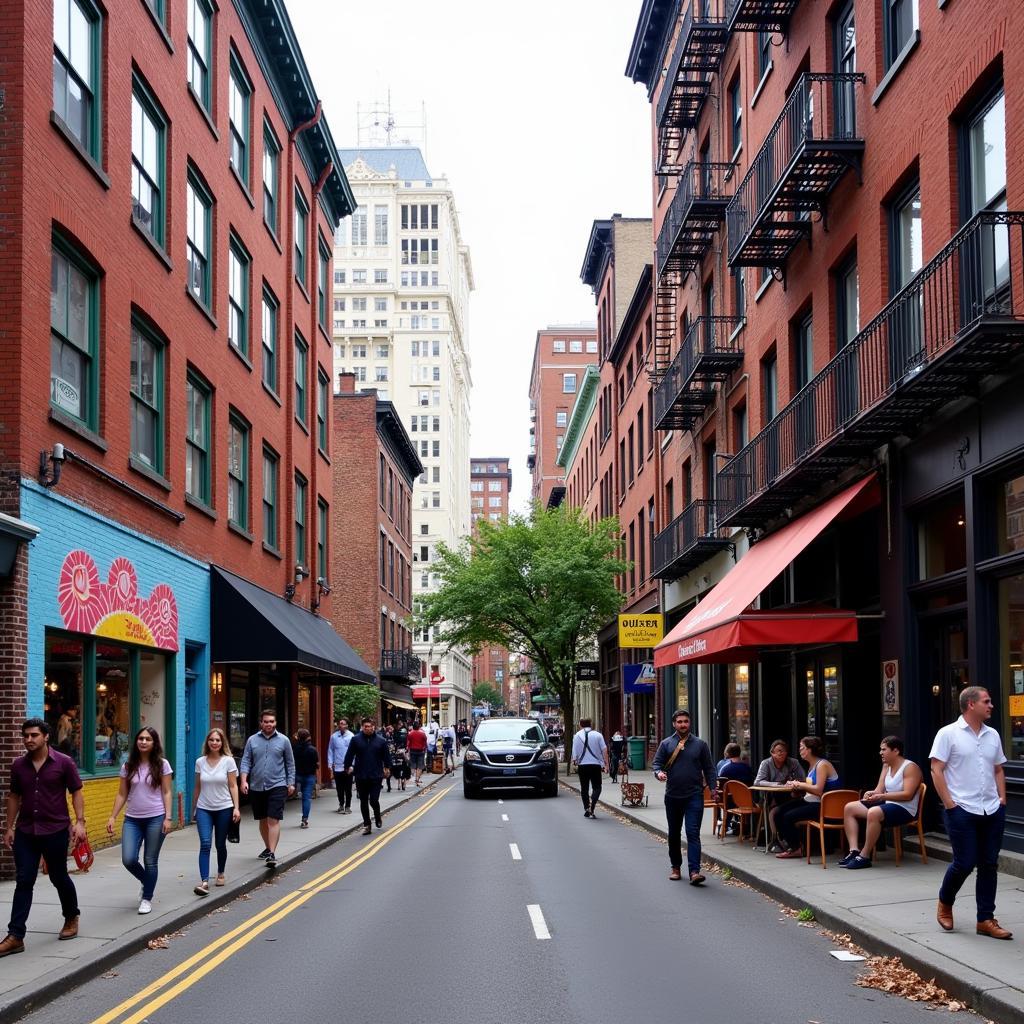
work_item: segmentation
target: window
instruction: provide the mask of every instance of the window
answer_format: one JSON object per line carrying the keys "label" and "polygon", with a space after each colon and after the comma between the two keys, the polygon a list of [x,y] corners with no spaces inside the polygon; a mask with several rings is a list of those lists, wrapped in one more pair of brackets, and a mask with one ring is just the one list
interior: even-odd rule
{"label": "window", "polygon": [[276,551],[278,547],[278,515],[277,506],[279,457],[268,445],[263,448],[263,539],[265,544]]}
{"label": "window", "polygon": [[744,403],[735,408],[733,412],[733,425],[734,451],[738,451],[747,445],[749,439],[748,434],[748,421],[746,404]]}
{"label": "window", "polygon": [[250,103],[252,87],[235,54],[231,53],[230,61],[229,84],[228,92],[230,145],[229,152],[229,163],[244,184],[248,189],[250,177],[249,145],[250,131]]}
{"label": "window", "polygon": [[248,530],[249,430],[248,424],[236,414],[232,413],[229,418],[228,483],[228,522],[244,530]]}
{"label": "window", "polygon": [[836,276],[836,308],[837,312],[836,339],[837,351],[846,347],[859,333],[859,281],[856,259],[854,258],[843,265]]}
{"label": "window", "polygon": [[278,231],[279,160],[281,148],[269,123],[265,121],[263,136],[263,221],[276,237]]}
{"label": "window", "polygon": [[307,236],[309,208],[300,190],[295,188],[295,244],[295,279],[304,287],[306,283],[307,267]]}
{"label": "window", "polygon": [[374,300],[374,310],[378,312],[387,312],[387,299],[383,297],[376,297]]}
{"label": "window", "polygon": [[187,260],[188,288],[193,297],[208,309],[211,303],[210,241],[213,199],[194,172],[189,169],[186,190],[187,216]]}
{"label": "window", "polygon": [[738,268],[734,275],[734,315],[738,317],[745,317],[746,305],[745,272],[742,268]]}
{"label": "window", "polygon": [[375,205],[374,210],[374,244],[378,246],[386,246],[388,243],[388,207],[385,205]]}
{"label": "window", "polygon": [[552,344],[553,346],[553,352],[558,353],[564,353],[566,349],[564,339],[554,339]]}
{"label": "window", "polygon": [[319,246],[318,285],[317,303],[319,324],[326,332],[328,323],[328,309],[329,277],[331,253],[325,242],[321,238]]}
{"label": "window", "polygon": [[488,497],[488,508],[501,508],[502,504],[502,500],[501,497]]}
{"label": "window", "polygon": [[295,489],[294,525],[295,559],[297,565],[306,566],[306,526],[307,480],[297,472],[294,479]]}
{"label": "window", "polygon": [[367,280],[367,273],[365,269],[360,270],[353,270],[352,281],[353,284],[365,284]]}
{"label": "window", "polygon": [[187,494],[206,505],[211,503],[209,444],[210,434],[210,417],[211,394],[207,385],[196,375],[189,373],[186,380],[186,398],[187,416],[185,486]]}
{"label": "window", "polygon": [[321,498],[317,498],[317,576],[325,581],[329,579],[328,547],[329,505]]}
{"label": "window", "polygon": [[321,451],[326,453],[329,447],[328,440],[328,405],[330,390],[330,379],[322,368],[318,367],[317,380],[317,436],[318,446]]}
{"label": "window", "polygon": [[163,471],[163,344],[154,333],[133,318],[131,330],[130,381],[131,407],[131,455],[158,473]]}
{"label": "window", "polygon": [[278,302],[265,286],[262,298],[262,319],[261,334],[262,356],[262,380],[265,386],[276,395],[278,391],[278,366],[277,357],[278,347],[277,343],[278,333]]}
{"label": "window", "polygon": [[54,238],[51,256],[51,362],[50,403],[53,408],[74,417],[93,430],[98,429],[98,371],[99,289],[98,274],[59,239]]}
{"label": "window", "polygon": [[207,112],[211,112],[212,104],[210,82],[212,30],[213,12],[208,0],[187,0],[188,57],[187,55],[188,82],[195,95]]}
{"label": "window", "polygon": [[228,265],[229,301],[228,332],[229,344],[247,359],[249,354],[249,282],[250,258],[239,240],[233,234],[229,243]]}
{"label": "window", "polygon": [[598,350],[596,340],[586,340],[586,352],[592,354],[596,354]]}
{"label": "window", "polygon": [[740,87],[740,78],[738,74],[731,83],[728,89],[728,106],[730,121],[730,142],[732,149],[732,155],[734,159],[741,147],[742,137],[742,101]]}
{"label": "window", "polygon": [[813,374],[813,324],[811,316],[807,316],[799,323],[794,340],[794,390],[799,391],[809,382]]}
{"label": "window", "polygon": [[366,311],[367,307],[367,300],[363,297],[354,297],[352,300],[352,310],[360,312]]}
{"label": "window", "polygon": [[102,37],[100,12],[90,0],[54,0],[53,103],[54,112],[89,155],[98,161],[100,157],[99,96],[101,76],[100,46]]}
{"label": "window", "polygon": [[162,248],[165,244],[166,119],[145,86],[137,78],[133,81],[132,104],[132,212],[135,223],[152,237]]}
{"label": "window", "polygon": [[374,380],[377,382],[387,382],[389,378],[388,370],[388,366],[376,366],[375,371]]}
{"label": "window", "polygon": [[917,17],[916,4],[918,0],[882,0],[883,4],[885,48],[885,65],[887,69],[892,66],[911,40],[915,30]]}
{"label": "window", "polygon": [[440,441],[432,441],[432,457],[436,458],[440,457]]}
{"label": "window", "polygon": [[351,243],[353,247],[363,246],[367,246],[367,212],[365,206],[359,206],[352,215],[352,239]]}
{"label": "window", "polygon": [[758,32],[757,44],[758,50],[758,80],[760,81],[767,73],[771,65],[771,45],[772,32],[763,30]]}
{"label": "window", "polygon": [[572,339],[569,343],[569,351],[572,353],[578,353],[582,352],[582,340],[576,339]]}
{"label": "window", "polygon": [[567,373],[563,375],[563,393],[576,393],[576,373]]}
{"label": "window", "polygon": [[[1005,123],[1005,96],[1001,83],[997,91],[989,95],[961,131],[962,215],[965,220],[982,211],[1005,211],[1007,207],[1006,136]],[[982,243],[983,283],[987,291],[994,287],[1002,287],[1009,283],[1009,249],[1007,228],[997,226],[986,229]]]}
{"label": "window", "polygon": [[471,492],[482,492],[484,489],[482,481],[471,481]]}
{"label": "window", "polygon": [[766,426],[778,413],[777,355],[773,352],[762,362],[762,375],[764,410],[763,422]]}
{"label": "window", "polygon": [[890,222],[890,238],[892,249],[892,280],[891,293],[895,294],[908,285],[923,265],[922,248],[921,201],[919,186],[915,183],[892,207]]}
{"label": "window", "polygon": [[379,284],[386,284],[388,281],[388,271],[385,269],[374,269],[374,283]]}
{"label": "window", "polygon": [[502,489],[502,481],[488,481],[488,491],[492,493],[500,493]]}
{"label": "window", "polygon": [[295,417],[301,424],[306,425],[308,413],[307,402],[308,372],[308,346],[300,335],[296,333],[294,343],[295,407]]}

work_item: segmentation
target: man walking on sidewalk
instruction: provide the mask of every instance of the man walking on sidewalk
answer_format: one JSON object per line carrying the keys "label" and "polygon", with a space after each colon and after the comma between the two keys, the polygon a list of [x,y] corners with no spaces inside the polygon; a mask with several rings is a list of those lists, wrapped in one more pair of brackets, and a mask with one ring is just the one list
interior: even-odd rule
{"label": "man walking on sidewalk", "polygon": [[662,741],[655,755],[652,766],[656,778],[666,783],[665,796],[669,852],[671,867],[670,880],[681,879],[681,832],[685,821],[689,883],[696,886],[704,883],[705,877],[700,871],[701,848],[700,831],[703,815],[703,791],[705,783],[713,793],[717,783],[714,763],[707,743],[690,733],[690,714],[681,708],[672,715],[674,734]]}
{"label": "man walking on sidewalk", "polygon": [[1005,823],[1006,787],[1003,765],[1006,760],[998,732],[984,723],[992,716],[993,704],[987,689],[969,685],[959,696],[961,715],[955,723],[942,727],[936,735],[930,754],[932,781],[942,805],[946,828],[953,855],[939,891],[937,921],[946,932],[954,929],[952,906],[960,889],[972,871],[976,869],[977,934],[1000,939],[1012,939],[1012,932],[1000,926],[994,916],[997,882],[997,867]]}
{"label": "man walking on sidewalk", "polygon": [[594,729],[591,718],[582,718],[580,722],[580,729],[573,738],[571,756],[579,777],[585,817],[594,818],[596,805],[601,793],[602,785],[602,772],[608,769],[608,751],[603,735]]}
{"label": "man walking on sidewalk", "polygon": [[353,738],[346,754],[344,766],[347,773],[354,775],[363,823],[363,835],[371,834],[370,811],[372,807],[375,824],[379,830],[383,827],[379,800],[383,779],[389,776],[392,763],[388,746],[383,737],[375,733],[373,718],[363,718],[361,732]]}
{"label": "man walking on sidewalk", "polygon": [[332,734],[328,744],[327,759],[328,767],[334,780],[337,794],[338,806],[337,813],[346,814],[351,812],[352,788],[352,777],[344,770],[345,756],[354,734],[349,729],[348,719],[340,717],[337,722],[337,730]]}
{"label": "man walking on sidewalk", "polygon": [[[23,722],[22,733],[26,754],[13,760],[11,769],[10,790],[6,799],[6,828],[3,843],[14,852],[16,885],[7,937],[0,941],[0,958],[24,951],[24,938],[41,856],[45,862],[50,880],[59,895],[64,924],[58,935],[60,940],[74,939],[78,934],[79,911],[76,890],[67,870],[69,832],[77,843],[86,838],[82,785],[75,762],[71,757],[49,747],[49,726],[44,720],[33,718]],[[71,794],[76,821],[72,829],[67,807],[67,793]]]}
{"label": "man walking on sidewalk", "polygon": [[253,816],[259,823],[259,830],[265,846],[260,856],[272,870],[276,865],[276,850],[279,840],[285,802],[295,791],[295,767],[292,747],[287,738],[276,731],[276,712],[268,709],[261,713],[261,730],[247,739],[240,766],[240,785],[242,794],[250,794]]}

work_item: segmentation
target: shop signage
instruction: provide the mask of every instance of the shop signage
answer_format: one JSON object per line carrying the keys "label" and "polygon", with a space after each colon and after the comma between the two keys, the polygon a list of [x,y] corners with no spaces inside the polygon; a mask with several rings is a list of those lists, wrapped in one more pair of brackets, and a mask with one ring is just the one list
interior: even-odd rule
{"label": "shop signage", "polygon": [[899,686],[899,674],[898,659],[882,661],[883,705],[883,714],[890,715],[898,715],[900,711]]}
{"label": "shop signage", "polygon": [[1019,717],[1024,716],[1024,694],[1011,694],[1009,697],[1009,715],[1012,717]]}
{"label": "shop signage", "polygon": [[628,664],[623,666],[624,693],[630,693],[641,694],[646,693],[650,694],[655,692],[656,675],[653,663],[644,663]]}
{"label": "shop signage", "polygon": [[72,631],[170,651],[178,651],[178,615],[175,595],[166,583],[157,584],[147,598],[139,596],[137,574],[132,563],[124,557],[115,558],[108,571],[106,583],[101,580],[95,561],[86,551],[74,550],[67,555],[60,570],[58,586],[58,602],[64,626]]}
{"label": "shop signage", "polygon": [[575,664],[575,673],[577,681],[597,681],[599,677],[599,664],[596,662],[580,662]]}
{"label": "shop signage", "polygon": [[618,620],[619,648],[648,648],[653,647],[662,640],[664,635],[663,618],[661,614],[619,615]]}

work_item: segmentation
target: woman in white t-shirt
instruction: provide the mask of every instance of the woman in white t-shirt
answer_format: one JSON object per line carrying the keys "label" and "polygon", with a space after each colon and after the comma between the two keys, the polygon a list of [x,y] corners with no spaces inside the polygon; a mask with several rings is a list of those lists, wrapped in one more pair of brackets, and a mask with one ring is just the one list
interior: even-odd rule
{"label": "woman in white t-shirt", "polygon": [[[172,794],[171,785],[172,768],[164,757],[159,736],[155,729],[144,727],[137,733],[127,760],[120,768],[120,783],[106,827],[108,834],[114,835],[117,816],[124,806],[125,812],[121,836],[122,864],[142,885],[138,914],[149,914],[158,874],[157,863],[164,837],[171,829],[173,822],[171,807]],[[144,847],[143,862],[138,861]]]}
{"label": "woman in white t-shirt", "polygon": [[227,855],[227,836],[230,823],[240,821],[238,778],[238,770],[224,734],[220,728],[212,728],[203,744],[203,755],[196,760],[193,804],[200,842],[199,861],[200,882],[193,889],[197,896],[208,896],[211,848],[215,841],[217,855],[217,874],[215,884],[223,887]]}

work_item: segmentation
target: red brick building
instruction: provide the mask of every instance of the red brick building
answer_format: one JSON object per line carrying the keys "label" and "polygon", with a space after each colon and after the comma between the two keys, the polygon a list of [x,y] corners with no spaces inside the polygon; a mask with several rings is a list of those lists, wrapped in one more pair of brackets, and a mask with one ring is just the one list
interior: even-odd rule
{"label": "red brick building", "polygon": [[[657,656],[666,705],[688,698],[703,732],[717,749],[734,738],[751,758],[763,756],[772,737],[819,733],[847,784],[867,782],[876,767],[864,737],[899,732],[920,759],[937,727],[956,718],[958,693],[971,680],[990,685],[1008,758],[1008,844],[1024,847],[1019,811],[1024,795],[1024,683],[1018,669],[1024,625],[1024,564],[1018,539],[1024,428],[1019,402],[1024,308],[1021,296],[1024,165],[1013,157],[1024,134],[1020,47],[1024,9],[1009,0],[982,5],[922,0],[821,4],[718,0],[702,5],[643,0],[626,72],[649,90],[654,157],[655,332],[652,365],[656,427],[665,458],[655,562],[669,624],[681,620],[725,578],[741,581],[750,540],[769,545],[815,513],[847,505],[845,512],[806,530],[808,541],[768,578],[748,580],[759,610],[775,612],[778,625],[751,649],[722,650],[688,621]],[[825,623],[800,612],[811,605],[847,619],[846,642],[813,642]]]}
{"label": "red brick building", "polygon": [[598,345],[595,328],[591,325],[553,325],[537,332],[529,388],[531,423],[530,451],[526,465],[532,472],[532,500],[546,507],[554,490],[558,489],[558,501],[564,491],[564,473],[555,465],[569,415],[575,400],[578,384],[587,366],[598,362]]}
{"label": "red brick building", "polygon": [[328,126],[281,0],[198,5],[188,22],[186,4],[56,2],[5,7],[0,57],[6,70],[0,125],[0,284],[7,306],[0,332],[0,458],[4,479],[3,510],[37,531],[0,583],[0,689],[6,703],[0,757],[20,749],[16,722],[24,713],[46,715],[61,746],[76,757],[86,778],[87,799],[108,806],[120,761],[140,723],[159,728],[187,804],[192,794],[187,766],[210,725],[223,726],[237,751],[265,706],[274,706],[282,732],[305,725],[326,736],[330,682],[373,677],[324,620],[330,548],[330,243],[337,223],[354,205]]}

